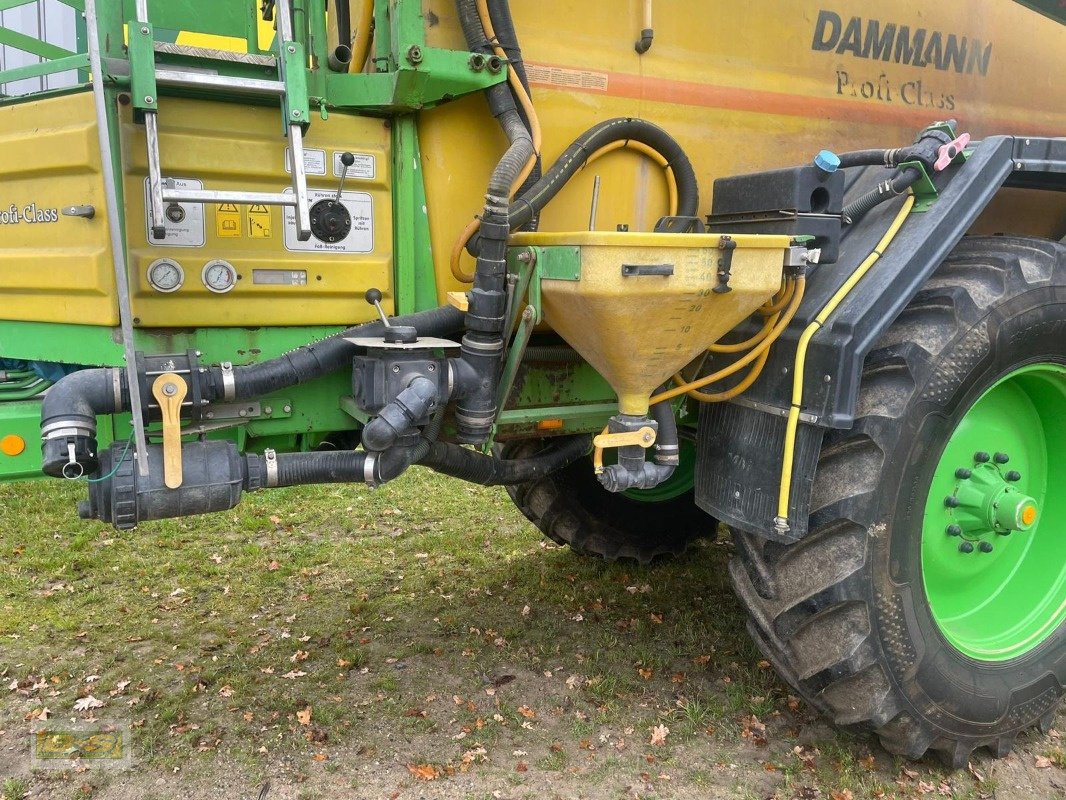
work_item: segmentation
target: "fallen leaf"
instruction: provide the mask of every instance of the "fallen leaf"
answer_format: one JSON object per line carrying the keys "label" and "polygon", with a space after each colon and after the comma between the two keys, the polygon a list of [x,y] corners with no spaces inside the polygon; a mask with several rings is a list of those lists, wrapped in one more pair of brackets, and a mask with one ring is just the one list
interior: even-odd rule
{"label": "fallen leaf", "polygon": [[527,706],[523,705],[518,708],[517,711],[519,714],[528,719],[536,718],[536,712],[532,709]]}
{"label": "fallen leaf", "polygon": [[313,755],[312,760],[316,762],[322,762],[327,760],[328,756],[324,753],[319,752]]}
{"label": "fallen leaf", "polygon": [[649,668],[648,669],[642,668],[638,668],[638,673],[642,679],[646,680],[646,681],[651,679],[653,675],[654,670]]}
{"label": "fallen leaf", "polygon": [[656,746],[663,745],[670,732],[669,728],[662,724],[652,728],[650,743]]}
{"label": "fallen leaf", "polygon": [[430,781],[436,779],[439,774],[438,770],[433,766],[428,764],[407,764],[407,770],[419,780]]}
{"label": "fallen leaf", "polygon": [[312,710],[311,706],[309,706],[304,709],[297,712],[296,716],[299,723],[304,726],[310,725]]}
{"label": "fallen leaf", "polygon": [[518,773],[524,773],[528,771],[529,767],[525,762],[520,762],[517,763],[515,768]]}
{"label": "fallen leaf", "polygon": [[1039,769],[1045,769],[1049,768],[1054,764],[1049,757],[1039,755],[1034,758],[1035,767]]}
{"label": "fallen leaf", "polygon": [[280,568],[280,564],[275,560],[271,560],[267,566],[268,571],[276,571]]}
{"label": "fallen leaf", "polygon": [[218,694],[222,697],[226,698],[231,697],[234,693],[234,691],[230,685],[226,684],[219,689]]}
{"label": "fallen leaf", "polygon": [[853,795],[851,791],[845,788],[838,791],[832,791],[830,796],[832,800],[853,800]]}
{"label": "fallen leaf", "polygon": [[74,711],[87,711],[103,707],[104,703],[91,695],[78,699],[74,704]]}

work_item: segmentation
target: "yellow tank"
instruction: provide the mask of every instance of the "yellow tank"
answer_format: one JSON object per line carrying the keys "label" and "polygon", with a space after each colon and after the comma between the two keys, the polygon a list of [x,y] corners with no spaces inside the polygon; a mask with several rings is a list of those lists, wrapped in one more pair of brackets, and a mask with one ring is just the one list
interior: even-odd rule
{"label": "yellow tank", "polygon": [[[872,3],[848,0],[820,4],[792,0],[740,3],[723,0],[654,3],[654,41],[648,53],[639,56],[633,48],[642,26],[644,0],[580,3],[565,0],[511,3],[540,119],[545,128],[544,161],[549,165],[577,135],[606,118],[634,115],[660,125],[677,138],[694,163],[701,188],[700,213],[709,211],[711,182],[718,177],[806,163],[822,148],[842,150],[903,145],[931,121],[953,117],[976,138],[997,133],[1061,136],[1066,132],[1066,83],[1060,81],[1063,27],[1014,1],[917,4],[901,0]],[[470,97],[419,117],[438,287],[441,294],[461,287],[449,270],[448,254],[457,234],[479,209],[489,172],[506,143],[488,116],[483,97]],[[598,216],[601,231],[626,223],[633,230],[649,230],[668,205],[662,169],[630,151],[617,151],[578,174],[543,212],[541,231],[584,230],[587,224],[594,175],[602,179]],[[1047,236],[1054,234],[1066,200],[1024,190],[1005,190],[978,229]],[[425,0],[429,44],[462,48],[463,42],[452,0]],[[463,271],[471,271],[471,258],[464,256]]]}

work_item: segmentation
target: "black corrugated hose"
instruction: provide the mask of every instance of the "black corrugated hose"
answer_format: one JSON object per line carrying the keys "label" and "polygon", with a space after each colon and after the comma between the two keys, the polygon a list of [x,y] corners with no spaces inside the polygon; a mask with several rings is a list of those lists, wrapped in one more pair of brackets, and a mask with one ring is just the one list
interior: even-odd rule
{"label": "black corrugated hose", "polygon": [[[674,173],[678,188],[678,216],[697,216],[699,197],[697,179],[690,160],[676,140],[660,127],[644,120],[633,118],[615,118],[596,125],[578,137],[563,153],[539,181],[510,205],[508,219],[512,230],[520,228],[544,208],[597,150],[616,141],[638,141],[651,147],[664,156]],[[479,253],[484,235],[473,236],[467,250],[475,255]]]}

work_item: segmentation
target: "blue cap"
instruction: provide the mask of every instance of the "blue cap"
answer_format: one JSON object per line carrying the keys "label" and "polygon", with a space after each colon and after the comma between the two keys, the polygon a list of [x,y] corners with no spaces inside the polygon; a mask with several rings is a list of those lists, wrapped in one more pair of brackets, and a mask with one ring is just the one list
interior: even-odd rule
{"label": "blue cap", "polygon": [[828,150],[823,149],[814,157],[813,162],[816,167],[825,173],[830,174],[836,171],[840,166],[841,162],[839,157],[834,153]]}

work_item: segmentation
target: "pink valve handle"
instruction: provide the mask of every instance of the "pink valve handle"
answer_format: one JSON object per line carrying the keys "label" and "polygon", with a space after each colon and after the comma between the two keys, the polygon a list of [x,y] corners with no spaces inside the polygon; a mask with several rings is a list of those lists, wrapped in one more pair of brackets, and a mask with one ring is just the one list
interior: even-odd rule
{"label": "pink valve handle", "polygon": [[957,138],[950,142],[941,146],[938,151],[938,157],[934,165],[935,171],[939,172],[944,170],[965,148],[969,143],[971,138],[969,133],[962,133]]}

